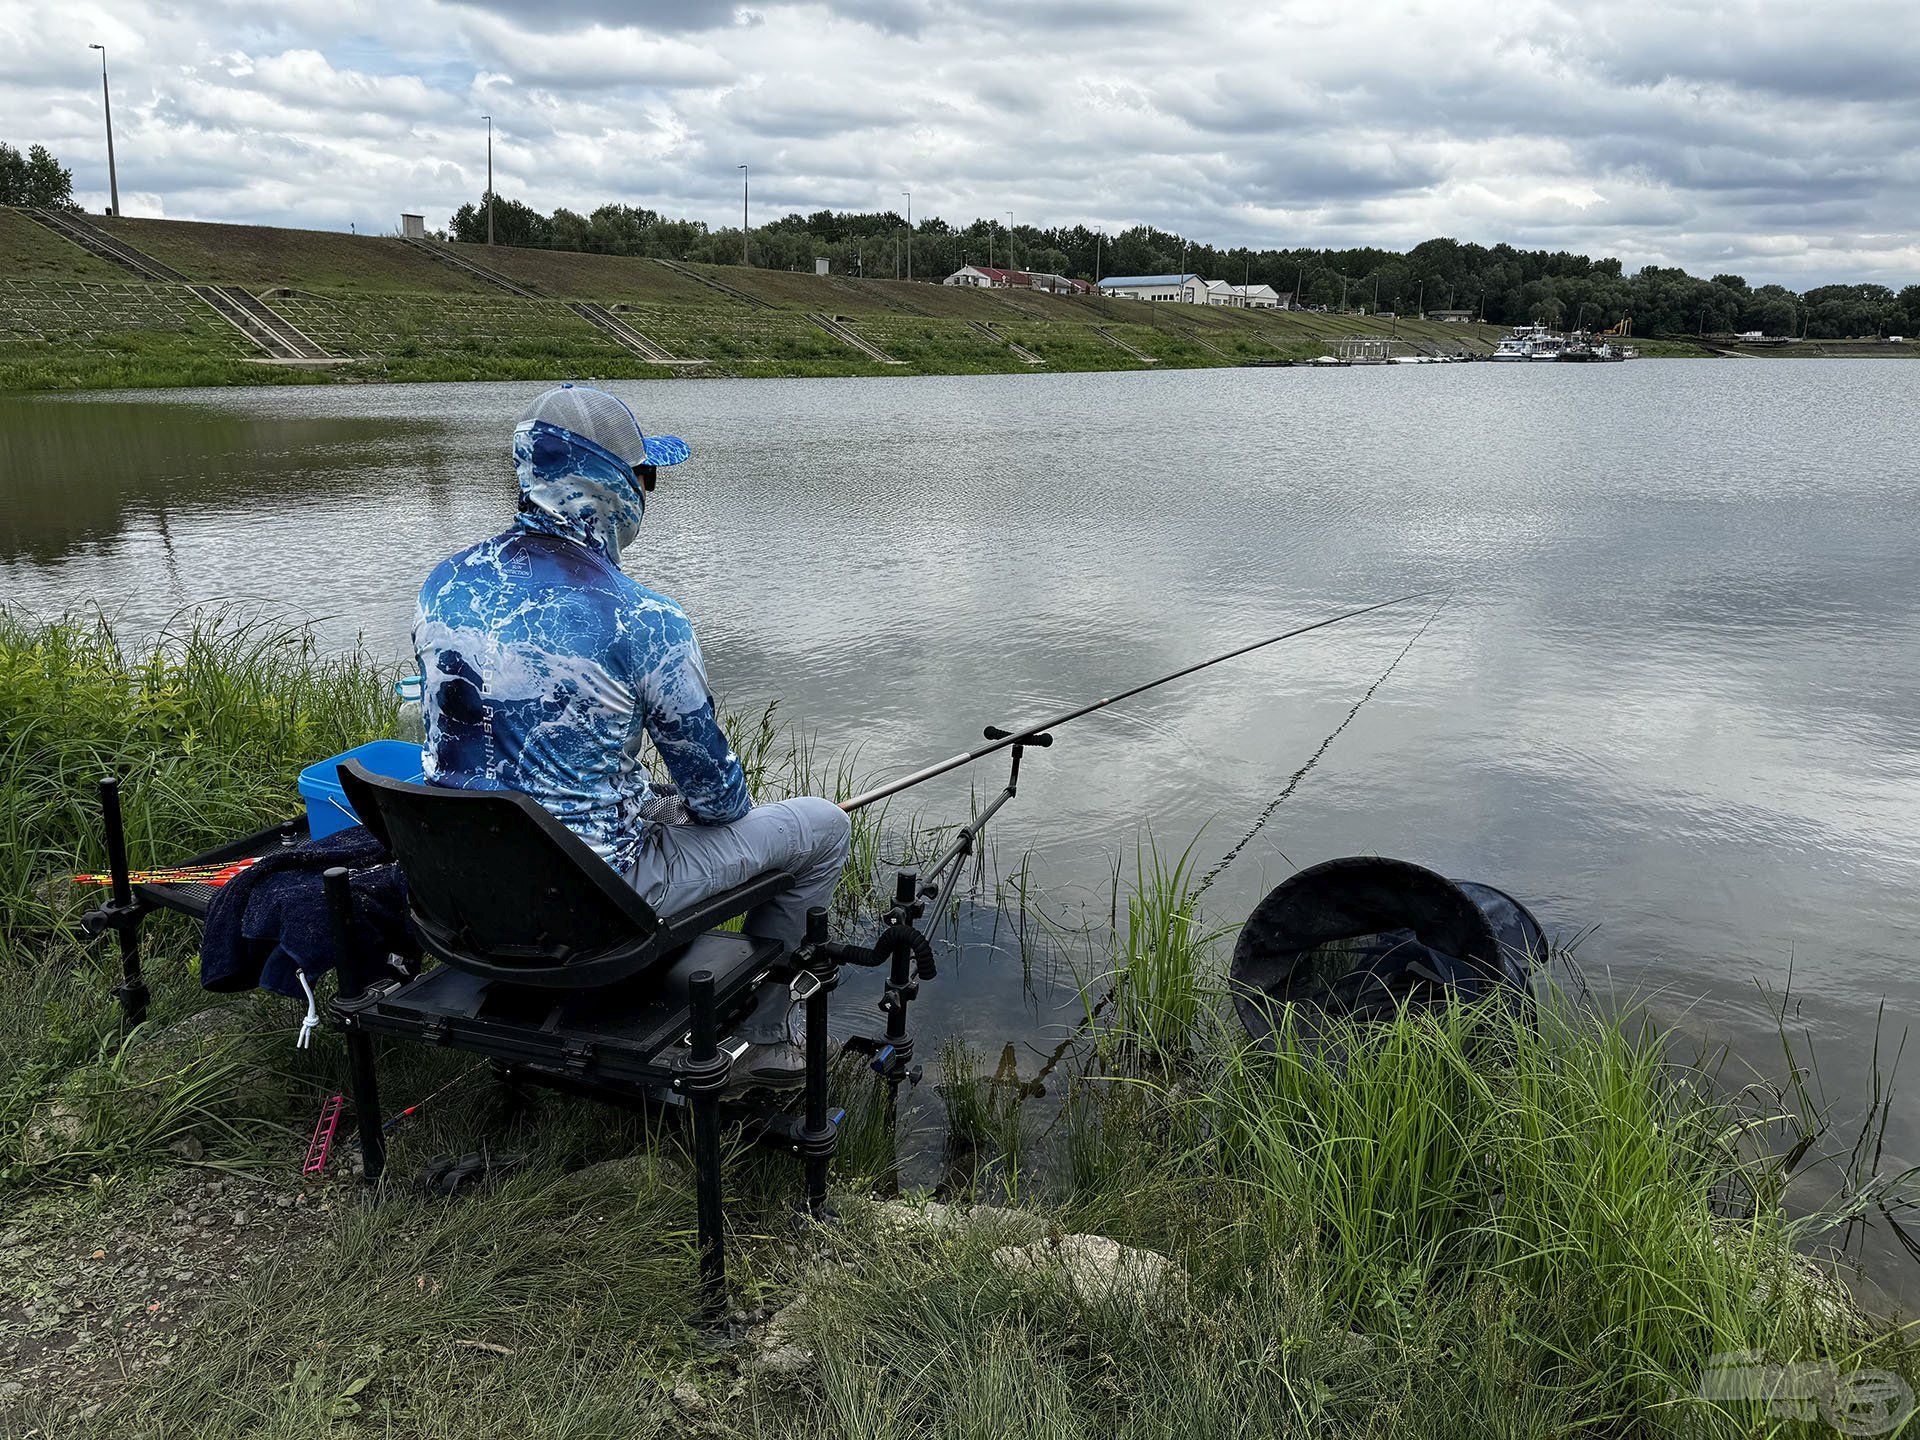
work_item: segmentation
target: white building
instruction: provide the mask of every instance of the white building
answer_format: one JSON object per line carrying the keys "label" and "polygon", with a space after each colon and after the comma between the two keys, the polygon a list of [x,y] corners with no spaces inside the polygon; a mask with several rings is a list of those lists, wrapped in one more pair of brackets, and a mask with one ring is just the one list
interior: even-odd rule
{"label": "white building", "polygon": [[1238,298],[1238,303],[1244,308],[1285,308],[1285,302],[1292,297],[1281,295],[1267,284],[1245,284],[1229,287]]}
{"label": "white building", "polygon": [[1113,297],[1178,303],[1205,304],[1209,282],[1194,273],[1146,276],[1108,277],[1097,282],[1101,293]]}
{"label": "white building", "polygon": [[982,288],[1006,288],[1011,286],[1015,272],[1004,269],[967,265],[949,275],[942,283],[946,285]]}

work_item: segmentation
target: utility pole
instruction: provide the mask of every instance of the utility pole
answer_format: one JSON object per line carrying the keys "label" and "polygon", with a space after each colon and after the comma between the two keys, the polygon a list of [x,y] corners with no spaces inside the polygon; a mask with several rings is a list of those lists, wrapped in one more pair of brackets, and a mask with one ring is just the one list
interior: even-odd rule
{"label": "utility pole", "polygon": [[1096,230],[1096,250],[1094,272],[1094,279],[1097,285],[1102,276],[1100,260],[1102,244],[1104,239],[1104,225]]}
{"label": "utility pole", "polygon": [[907,201],[906,216],[907,220],[906,239],[906,277],[907,281],[912,281],[912,252],[911,245],[913,233],[911,203],[911,192],[908,188],[902,192]]}
{"label": "utility pole", "polygon": [[487,178],[486,199],[487,245],[492,247],[495,243],[494,226],[493,130],[493,118],[490,114],[482,117],[487,123]]}
{"label": "utility pole", "polygon": [[117,188],[117,171],[115,160],[108,80],[106,47],[101,44],[90,44],[88,48],[100,51],[102,64],[101,68],[103,100],[110,182],[110,213],[116,217],[121,214]]}
{"label": "utility pole", "polygon": [[1007,213],[1009,236],[1008,248],[1009,252],[1009,269],[1014,268],[1014,258],[1015,254],[1013,229],[1014,225],[1014,212],[1010,209]]}
{"label": "utility pole", "polygon": [[748,248],[748,217],[749,173],[747,164],[737,166],[742,172],[743,199],[742,222],[742,267],[749,267]]}

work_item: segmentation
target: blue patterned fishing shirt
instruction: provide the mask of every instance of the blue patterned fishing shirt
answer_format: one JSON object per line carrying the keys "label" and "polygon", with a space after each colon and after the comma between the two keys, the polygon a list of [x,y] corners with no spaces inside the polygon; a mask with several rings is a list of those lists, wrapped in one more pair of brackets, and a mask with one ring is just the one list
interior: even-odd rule
{"label": "blue patterned fishing shirt", "polygon": [[639,755],[649,735],[694,823],[721,824],[741,818],[753,804],[741,765],[718,724],[703,661],[691,624],[677,604],[637,583],[619,568],[620,548],[638,530],[645,498],[631,468],[609,452],[563,428],[538,420],[521,423],[512,448],[522,496],[514,527],[445,560],[431,572],[420,592],[413,639],[423,681],[424,769],[429,783],[468,789],[510,789],[530,794],[623,873],[631,865],[660,806]]}

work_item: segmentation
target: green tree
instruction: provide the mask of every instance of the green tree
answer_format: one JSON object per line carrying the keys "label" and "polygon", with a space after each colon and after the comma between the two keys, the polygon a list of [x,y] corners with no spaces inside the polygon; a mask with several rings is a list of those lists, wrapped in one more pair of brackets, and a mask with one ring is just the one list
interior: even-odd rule
{"label": "green tree", "polygon": [[72,199],[72,175],[43,145],[33,144],[24,155],[12,146],[0,141],[0,205],[78,210]]}
{"label": "green tree", "polygon": [[[551,220],[524,203],[496,195],[493,199],[493,231],[496,244],[542,248],[549,245]],[[465,204],[454,213],[449,228],[454,240],[466,243],[486,243],[488,235],[487,197],[483,195],[477,204]]]}

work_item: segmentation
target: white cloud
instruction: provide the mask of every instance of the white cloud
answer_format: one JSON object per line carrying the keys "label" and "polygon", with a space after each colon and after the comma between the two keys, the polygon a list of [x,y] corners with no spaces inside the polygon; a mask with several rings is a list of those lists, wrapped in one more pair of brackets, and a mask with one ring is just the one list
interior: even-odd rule
{"label": "white cloud", "polygon": [[484,181],[484,112],[495,115],[500,189],[544,208],[617,199],[731,224],[740,162],[753,164],[756,212],[892,206],[911,184],[917,213],[963,219],[1013,210],[1022,222],[1148,223],[1224,244],[1409,244],[1433,235],[1584,251],[1804,285],[1835,279],[1920,280],[1920,32],[1899,0],[1739,0],[1712,4],[1617,0],[1410,0],[1357,8],[1343,0],[1291,0],[1230,14],[1154,0],[760,0],[750,5],[618,0],[284,0],[278,3],[14,0],[0,15],[0,138],[47,144],[74,168],[83,200],[105,194],[94,39],[112,46],[119,159],[127,208],[184,217],[385,228],[402,208],[443,217]]}

